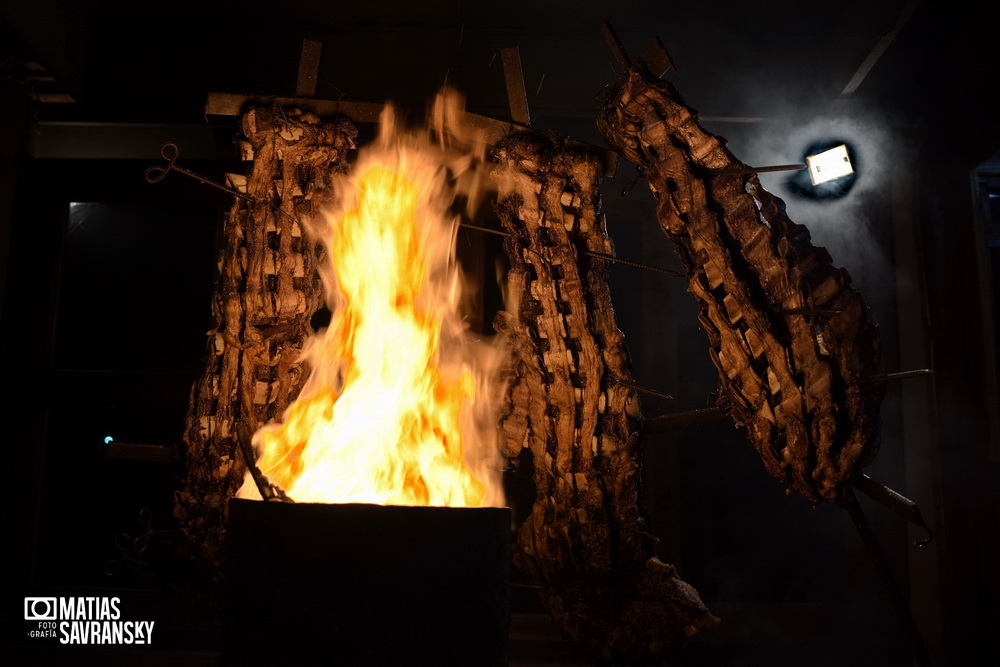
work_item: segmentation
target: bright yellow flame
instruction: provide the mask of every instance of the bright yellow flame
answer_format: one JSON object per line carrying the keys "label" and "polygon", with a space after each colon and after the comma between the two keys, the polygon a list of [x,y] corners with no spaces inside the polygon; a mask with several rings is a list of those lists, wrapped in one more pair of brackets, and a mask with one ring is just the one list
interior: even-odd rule
{"label": "bright yellow flame", "polygon": [[[397,133],[389,115],[383,115],[381,137],[354,168],[355,178],[345,179],[338,192],[339,209],[328,214],[327,223],[315,229],[328,253],[321,271],[333,316],[330,326],[311,340],[306,353],[312,372],[300,396],[286,411],[283,424],[268,424],[255,435],[254,444],[263,451],[257,463],[265,475],[298,502],[355,502],[403,505],[474,506],[501,505],[504,500],[497,470],[494,407],[496,354],[471,342],[457,310],[461,292],[460,272],[454,259],[456,220],[447,212],[455,196],[447,178],[445,154],[424,141]],[[260,498],[249,474],[238,496]]]}

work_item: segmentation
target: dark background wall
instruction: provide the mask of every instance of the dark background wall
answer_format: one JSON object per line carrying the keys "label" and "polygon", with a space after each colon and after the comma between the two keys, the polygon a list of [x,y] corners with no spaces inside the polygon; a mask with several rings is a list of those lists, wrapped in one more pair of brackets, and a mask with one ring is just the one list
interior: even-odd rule
{"label": "dark background wall", "polygon": [[[908,546],[920,534],[875,504],[863,503],[937,664],[969,664],[997,626],[998,462],[995,313],[997,259],[995,187],[1000,142],[991,51],[998,30],[994,15],[977,3],[849,2],[839,4],[598,2],[548,3],[172,3],[151,14],[108,4],[50,0],[5,3],[0,12],[0,138],[0,254],[5,264],[0,335],[6,391],[3,441],[19,486],[9,528],[23,593],[119,587],[151,591],[150,613],[167,614],[170,563],[127,564],[111,578],[104,574],[106,561],[116,559],[115,534],[138,531],[138,508],[152,505],[157,527],[166,528],[178,465],[112,460],[103,455],[103,438],[167,445],[177,443],[209,316],[216,234],[228,197],[175,175],[154,186],[141,179],[166,139],[179,143],[183,164],[214,179],[245,170],[232,145],[236,123],[201,115],[208,91],[292,94],[303,35],[324,40],[317,96],[334,99],[400,103],[418,113],[444,81],[467,93],[471,111],[509,118],[498,49],[519,46],[535,127],[601,145],[593,120],[600,90],[617,75],[598,28],[609,17],[633,54],[659,35],[680,69],[668,76],[742,161],[757,165],[798,162],[811,143],[832,138],[849,141],[858,153],[859,177],[849,196],[825,204],[796,196],[783,175],[765,176],[763,184],[786,200],[790,214],[851,273],[881,325],[886,371],[933,366],[935,375],[890,386],[884,409],[883,446],[868,473],[918,501],[937,538],[926,548]],[[907,641],[845,512],[787,496],[765,473],[739,430],[725,424],[645,439],[646,500],[663,559],[675,563],[726,624],[678,655],[678,664],[908,664]],[[629,339],[639,384],[674,395],[674,401],[644,397],[647,416],[707,406],[717,383],[684,281],[618,265],[611,276],[620,325]],[[605,209],[620,256],[673,269],[679,264],[655,222],[653,200],[642,184],[625,199],[619,193],[634,169],[623,162],[616,182],[605,182]],[[875,63],[852,96],[841,93],[866,61]],[[18,614],[19,596],[3,601]]]}

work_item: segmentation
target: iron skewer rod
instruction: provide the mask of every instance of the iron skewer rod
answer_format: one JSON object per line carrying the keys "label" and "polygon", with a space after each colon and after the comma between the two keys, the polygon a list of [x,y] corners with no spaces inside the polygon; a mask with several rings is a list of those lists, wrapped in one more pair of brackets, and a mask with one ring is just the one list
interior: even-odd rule
{"label": "iron skewer rod", "polygon": [[721,408],[716,407],[668,414],[643,420],[641,424],[641,433],[646,434],[652,434],[719,423],[725,421],[725,414]]}
{"label": "iron skewer rod", "polygon": [[[687,277],[684,272],[672,270],[624,259],[608,254],[595,251],[582,250],[582,254],[593,257],[604,259],[608,261],[668,275],[676,277]],[[460,223],[460,227],[474,230],[499,236],[510,237],[510,233],[505,231],[492,229],[468,223]]]}
{"label": "iron skewer rod", "polygon": [[875,375],[863,379],[859,382],[863,384],[886,383],[890,381],[907,379],[929,375],[933,374],[933,369],[924,368],[926,369],[917,369],[892,373]]}
{"label": "iron skewer rod", "polygon": [[649,389],[632,383],[618,380],[617,383],[641,393],[643,393],[651,395],[670,400],[673,400],[674,397],[668,394]]}
{"label": "iron skewer rod", "polygon": [[713,174],[739,174],[760,173],[804,170],[808,168],[806,164],[789,164],[785,165],[777,165],[757,167],[750,166],[726,168],[711,172]]}

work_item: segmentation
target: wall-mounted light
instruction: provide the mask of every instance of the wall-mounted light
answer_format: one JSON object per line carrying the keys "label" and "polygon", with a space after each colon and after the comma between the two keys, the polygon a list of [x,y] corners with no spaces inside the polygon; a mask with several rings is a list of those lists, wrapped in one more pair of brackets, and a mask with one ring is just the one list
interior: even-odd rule
{"label": "wall-mounted light", "polygon": [[790,194],[800,198],[820,202],[830,202],[847,196],[855,185],[863,166],[860,162],[858,152],[849,140],[841,137],[834,136],[826,139],[818,139],[809,144],[801,154],[807,168],[791,175],[785,183]]}
{"label": "wall-mounted light", "polygon": [[853,168],[846,145],[842,144],[816,154],[807,156],[806,161],[811,181],[813,186],[835,180],[854,173]]}

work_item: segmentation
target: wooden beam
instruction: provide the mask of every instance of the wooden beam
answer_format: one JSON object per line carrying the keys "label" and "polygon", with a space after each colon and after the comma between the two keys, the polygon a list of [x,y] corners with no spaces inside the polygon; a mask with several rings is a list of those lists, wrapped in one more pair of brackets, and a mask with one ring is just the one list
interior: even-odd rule
{"label": "wooden beam", "polygon": [[314,96],[316,93],[318,74],[322,49],[322,42],[315,39],[303,38],[296,89],[296,96]]}
{"label": "wooden beam", "polygon": [[661,42],[657,37],[653,37],[639,58],[647,68],[654,78],[660,78],[668,71],[672,70],[676,71],[676,67],[673,62],[668,52]]}
{"label": "wooden beam", "polygon": [[[321,117],[344,116],[356,124],[377,123],[385,105],[377,103],[319,99],[303,97],[283,97],[221,93],[208,93],[204,112],[206,116],[239,116],[247,106],[298,108],[311,112]],[[488,146],[495,146],[504,138],[512,133],[532,130],[515,123],[499,120],[465,111],[459,130],[455,134],[456,138],[475,143],[483,142]],[[613,178],[617,168],[617,153],[609,149],[567,139],[566,145],[577,150],[594,154],[601,160],[603,173],[606,178]]]}
{"label": "wooden beam", "polygon": [[247,106],[262,106],[297,107],[320,116],[344,116],[356,123],[376,123],[384,105],[373,103],[318,99],[303,97],[288,97],[219,93],[208,93],[204,112],[206,116],[239,116]]}
{"label": "wooden beam", "polygon": [[626,70],[630,68],[632,64],[631,60],[620,40],[610,21],[605,21],[602,26],[602,34],[622,70]]}
{"label": "wooden beam", "polygon": [[523,74],[518,47],[501,48],[501,57],[505,78],[508,100],[513,121],[521,125],[527,126],[531,124],[523,77]]}

